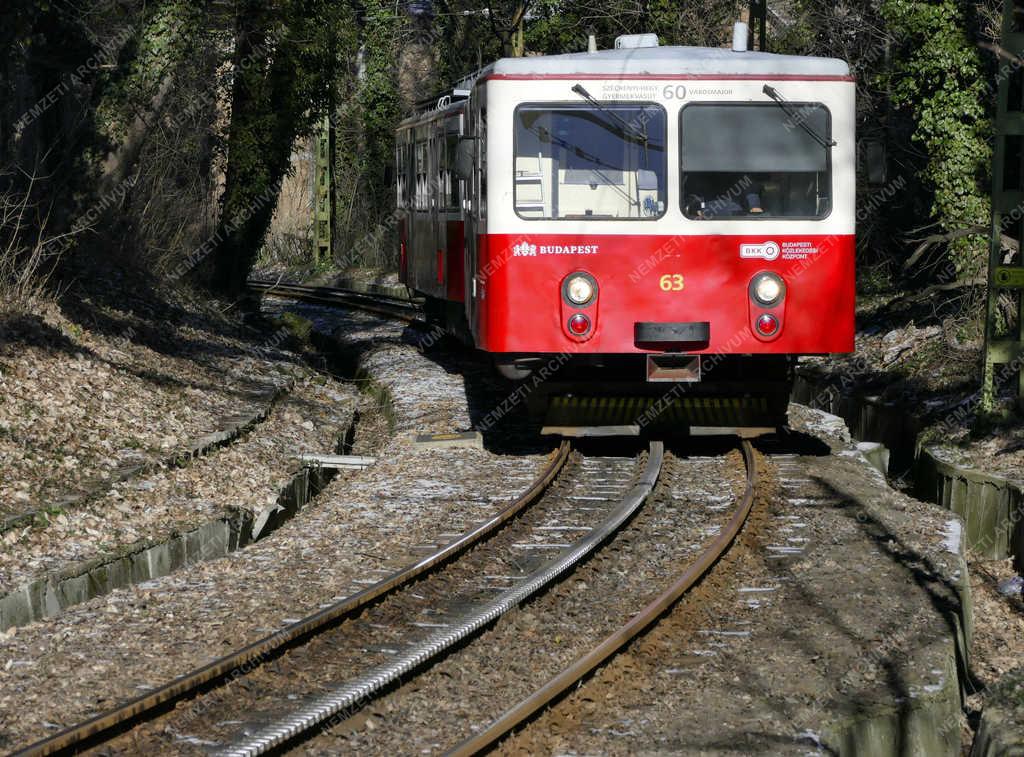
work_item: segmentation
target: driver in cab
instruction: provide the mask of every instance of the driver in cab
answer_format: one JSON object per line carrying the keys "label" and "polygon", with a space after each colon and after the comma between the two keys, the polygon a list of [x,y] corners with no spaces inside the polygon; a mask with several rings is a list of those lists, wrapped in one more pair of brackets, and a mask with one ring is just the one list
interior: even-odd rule
{"label": "driver in cab", "polygon": [[698,191],[687,196],[686,215],[691,218],[708,220],[725,217],[762,215],[764,211],[761,199],[762,185],[745,176],[709,177],[698,183]]}

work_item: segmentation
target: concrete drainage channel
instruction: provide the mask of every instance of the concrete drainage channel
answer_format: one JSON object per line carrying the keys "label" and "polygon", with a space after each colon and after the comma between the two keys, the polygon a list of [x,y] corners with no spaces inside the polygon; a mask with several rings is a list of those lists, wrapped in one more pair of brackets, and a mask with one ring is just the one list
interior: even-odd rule
{"label": "concrete drainage channel", "polygon": [[[194,459],[208,455],[220,448],[229,445],[268,418],[274,407],[293,387],[289,383],[264,394],[258,394],[253,397],[261,406],[254,412],[242,414],[222,420],[222,430],[195,439],[163,460],[122,467],[110,478],[94,484],[89,491],[71,496],[54,503],[55,507],[63,509],[84,505],[103,496],[113,484],[122,483],[156,471],[164,467],[181,466]],[[0,526],[0,536],[12,529],[28,526],[47,521],[53,511],[49,509],[39,509],[8,518]]]}
{"label": "concrete drainage channel", "polygon": [[[189,531],[173,534],[162,540],[145,540],[124,546],[115,554],[105,555],[75,564],[41,577],[0,597],[0,632],[57,615],[69,607],[114,591],[161,577],[195,564],[225,556],[268,536],[287,522],[318,495],[337,475],[338,469],[307,464],[297,471],[280,492],[274,504],[259,513],[230,509]],[[390,434],[394,431],[393,399],[387,389],[365,374],[358,359],[341,351],[331,337],[314,332],[310,335],[312,344],[340,378],[355,381],[362,392],[371,398],[375,412],[382,414]],[[269,395],[267,404],[251,416],[233,418],[224,430],[201,438],[163,464],[185,465],[189,460],[207,455],[237,439],[268,417],[274,406],[292,387],[286,385]],[[340,435],[336,451],[344,456],[349,454],[363,417],[356,409],[348,426]],[[33,523],[39,514],[31,513],[5,525],[0,531]],[[143,475],[159,467],[152,465],[126,471],[120,481]]]}
{"label": "concrete drainage channel", "polygon": [[[290,482],[282,489],[274,506],[264,509],[255,519],[250,528],[251,538],[245,543],[250,543],[266,537],[282,526],[311,501],[316,498],[337,475],[339,468],[329,467],[322,467],[306,464],[295,474]],[[350,451],[361,417],[360,412],[356,411],[338,446],[339,453],[346,454]]]}
{"label": "concrete drainage channel", "polygon": [[225,555],[247,544],[253,519],[249,513],[227,513],[188,532],[176,535],[162,542],[143,541],[126,546],[116,555],[106,555],[73,565],[35,580],[0,598],[0,632],[56,615],[71,606],[122,588],[166,575],[187,565]]}
{"label": "concrete drainage channel", "polygon": [[[173,534],[165,540],[145,540],[124,546],[115,554],[105,555],[71,565],[26,584],[0,598],[0,632],[57,615],[69,607],[114,591],[161,577],[198,563],[222,557],[268,536],[285,523],[317,496],[337,474],[336,468],[303,466],[282,489],[274,504],[255,516],[249,511],[229,510],[190,531]],[[344,454],[349,451],[362,416],[357,410],[341,437],[338,450]],[[223,439],[194,455],[206,454],[223,445]]]}

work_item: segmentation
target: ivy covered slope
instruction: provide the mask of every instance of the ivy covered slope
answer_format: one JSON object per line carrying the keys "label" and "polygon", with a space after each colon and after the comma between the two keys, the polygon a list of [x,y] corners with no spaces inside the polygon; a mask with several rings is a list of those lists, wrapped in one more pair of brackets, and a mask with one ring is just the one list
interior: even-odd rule
{"label": "ivy covered slope", "polygon": [[[727,46],[732,23],[746,8],[733,0],[688,3],[611,1],[599,7],[581,0],[499,0],[484,8],[468,0],[395,3],[312,0],[197,2],[190,0],[130,0],[88,7],[65,0],[44,4],[28,0],[11,0],[0,35],[0,198],[29,198],[40,218],[3,231],[17,243],[7,246],[0,280],[10,281],[36,249],[36,238],[60,237],[59,258],[113,254],[160,277],[237,294],[262,246],[279,197],[314,126],[330,118],[333,159],[333,252],[338,268],[397,265],[391,168],[394,127],[416,102],[502,55],[564,53],[585,49],[589,33],[606,49],[618,34],[654,31],[663,44]],[[977,277],[985,258],[982,230],[988,221],[988,141],[995,94],[995,57],[978,46],[997,37],[999,0],[795,0],[769,19],[769,44],[777,52],[838,56],[849,61],[858,78],[859,135],[885,139],[892,173],[906,183],[880,203],[862,186],[858,229],[862,270],[878,264],[900,277],[905,267],[916,279],[895,283],[919,286]],[[910,237],[938,230],[943,239],[918,261]]]}
{"label": "ivy covered slope", "polygon": [[[912,140],[923,148],[925,164],[921,174],[933,194],[932,214],[943,230],[950,233],[987,227],[990,211],[987,182],[991,158],[989,139],[997,86],[990,65],[984,65],[976,40],[970,38],[963,4],[952,0],[882,0],[879,13],[895,38],[896,50],[891,67],[877,75],[878,86],[888,91],[895,106],[908,110],[915,123]],[[952,238],[949,242],[949,258],[959,276],[977,276],[986,262],[984,239],[976,235]]]}

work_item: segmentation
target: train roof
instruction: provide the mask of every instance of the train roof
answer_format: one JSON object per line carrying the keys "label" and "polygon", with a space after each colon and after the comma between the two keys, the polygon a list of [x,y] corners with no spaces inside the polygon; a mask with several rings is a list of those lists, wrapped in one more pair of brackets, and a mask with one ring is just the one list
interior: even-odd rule
{"label": "train roof", "polygon": [[658,46],[612,49],[588,52],[500,59],[481,70],[477,76],[512,76],[631,75],[667,76],[672,75],[715,76],[771,76],[846,77],[850,75],[848,63],[840,59],[805,56],[784,55],[750,51],[737,52],[730,49],[674,46]]}
{"label": "train roof", "polygon": [[[654,46],[626,47],[588,52],[503,58],[488,65],[466,78],[457,85],[455,92],[467,94],[474,81],[491,77],[531,78],[616,77],[627,76],[631,78],[679,76],[690,76],[712,78],[721,77],[849,78],[849,65],[841,59],[820,57],[787,55],[750,51],[736,51],[729,48],[711,48],[684,46]],[[441,97],[434,106],[402,120],[400,129],[461,111],[464,101],[459,97]]]}

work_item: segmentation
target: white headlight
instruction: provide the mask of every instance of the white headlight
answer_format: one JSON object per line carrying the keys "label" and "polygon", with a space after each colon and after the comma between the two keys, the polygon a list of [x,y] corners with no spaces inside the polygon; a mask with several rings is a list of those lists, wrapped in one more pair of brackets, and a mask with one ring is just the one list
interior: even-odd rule
{"label": "white headlight", "polygon": [[589,302],[593,298],[594,292],[594,288],[591,282],[586,278],[582,276],[574,276],[569,281],[566,287],[566,293],[569,299],[574,303],[578,305],[583,305]]}
{"label": "white headlight", "polygon": [[770,305],[775,303],[780,297],[782,293],[782,282],[777,276],[770,274],[759,276],[754,286],[754,295],[759,302],[765,305]]}

